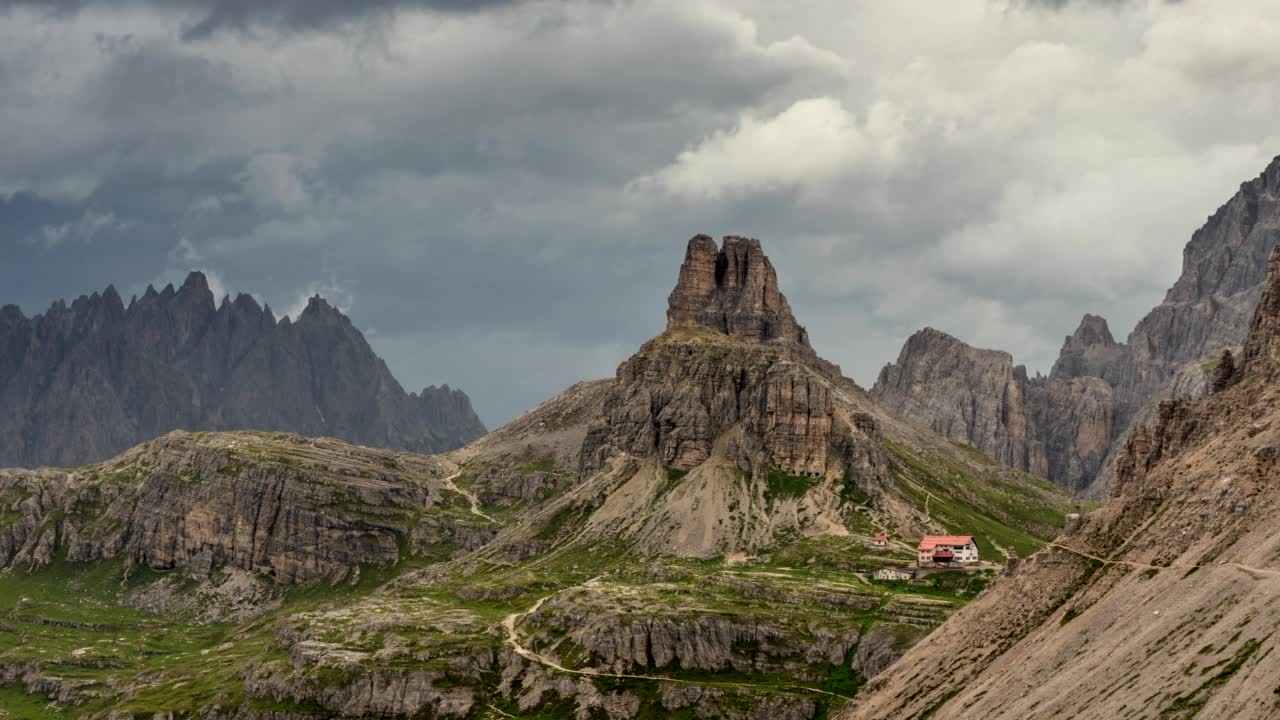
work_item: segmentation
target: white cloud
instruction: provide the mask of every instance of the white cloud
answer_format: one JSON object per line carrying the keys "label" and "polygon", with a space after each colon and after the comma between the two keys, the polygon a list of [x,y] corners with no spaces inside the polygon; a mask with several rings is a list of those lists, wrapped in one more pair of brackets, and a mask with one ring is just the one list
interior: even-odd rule
{"label": "white cloud", "polygon": [[633,190],[659,189],[694,200],[713,199],[735,191],[759,192],[820,187],[853,173],[884,173],[896,165],[903,128],[901,115],[888,103],[878,103],[870,109],[866,123],[862,123],[837,100],[828,96],[798,101],[775,116],[761,119],[752,112],[745,114],[734,129],[717,132],[680,154],[671,165],[632,183]]}
{"label": "white cloud", "polygon": [[[1280,4],[1273,0],[1070,2],[1053,11],[1019,0],[661,0],[615,3],[535,0],[466,15],[400,11],[389,22],[287,34],[270,27],[181,41],[183,16],[135,3],[64,14],[0,16],[0,130],[24,141],[0,143],[0,192],[30,191],[134,219],[134,210],[97,203],[104,187],[150,208],[176,207],[178,217],[145,218],[164,244],[185,236],[195,257],[172,259],[173,272],[209,265],[297,313],[309,295],[359,288],[358,323],[378,325],[380,339],[400,338],[401,368],[443,352],[443,342],[466,340],[440,368],[408,371],[462,385],[497,418],[581,375],[608,374],[616,358],[602,346],[631,349],[658,326],[685,239],[696,232],[751,234],[763,238],[813,342],[865,383],[914,329],[930,324],[1045,369],[1083,311],[1102,312],[1121,336],[1175,278],[1182,245],[1203,219],[1280,150],[1274,110],[1280,106]],[[27,230],[32,246],[69,253],[77,224],[66,218]],[[515,370],[517,362],[564,364],[530,379]],[[155,259],[137,253],[138,280],[154,272]],[[339,274],[343,283],[312,282]]]}

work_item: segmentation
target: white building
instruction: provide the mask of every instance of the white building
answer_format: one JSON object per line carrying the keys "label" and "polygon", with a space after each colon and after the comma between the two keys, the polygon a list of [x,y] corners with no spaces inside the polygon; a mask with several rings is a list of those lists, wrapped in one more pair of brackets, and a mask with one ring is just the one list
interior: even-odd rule
{"label": "white building", "polygon": [[873,578],[882,581],[908,581],[914,578],[914,572],[909,568],[890,566],[884,566],[873,572]]}
{"label": "white building", "polygon": [[922,567],[931,565],[976,564],[980,561],[978,547],[972,536],[941,536],[927,535],[921,541],[918,547],[918,565]]}

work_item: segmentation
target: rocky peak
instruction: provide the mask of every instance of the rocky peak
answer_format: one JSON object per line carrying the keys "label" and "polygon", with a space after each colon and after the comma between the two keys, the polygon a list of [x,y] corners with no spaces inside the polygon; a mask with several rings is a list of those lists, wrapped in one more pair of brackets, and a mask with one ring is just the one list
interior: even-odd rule
{"label": "rocky peak", "polygon": [[753,342],[786,341],[808,346],[807,332],[797,324],[785,296],[780,292],[775,269],[763,251],[760,240],[728,235],[719,248],[711,237],[699,234],[690,240],[677,284],[669,298],[668,329],[684,327],[708,327],[738,339]]}
{"label": "rocky peak", "polygon": [[1216,211],[1194,235],[1183,251],[1183,272],[1166,296],[1165,304],[1194,302],[1211,295],[1228,296],[1254,289],[1265,279],[1265,259],[1280,235],[1280,157],[1276,157],[1259,176],[1241,185],[1239,191]]}
{"label": "rocky peak", "polygon": [[1252,320],[1248,337],[1244,349],[1244,372],[1249,375],[1272,377],[1280,367],[1280,245],[1272,251],[1269,259],[1267,281]]}
{"label": "rocky peak", "polygon": [[125,310],[114,289],[83,296],[71,304],[55,301],[44,315],[27,320],[17,308],[0,313],[0,405],[13,410],[0,419],[0,466],[79,465],[98,460],[177,428],[216,430],[255,428],[339,437],[362,444],[420,452],[436,452],[456,448],[486,433],[461,392],[414,397],[405,392],[347,317],[322,299],[313,297],[298,323],[276,322],[272,312],[244,293],[217,306],[205,274],[193,271],[176,291],[171,284],[160,291],[151,286]]}
{"label": "rocky peak", "polygon": [[1085,347],[1098,345],[1111,346],[1116,344],[1105,318],[1090,314],[1085,314],[1080,324],[1076,330],[1067,340],[1068,346]]}
{"label": "rocky peak", "polygon": [[1007,352],[975,348],[944,332],[931,328],[926,328],[912,335],[904,345],[897,362],[883,368],[871,393],[878,401],[902,415],[946,437],[975,446],[1005,464],[1043,474],[1047,471],[1043,449],[1028,428],[1027,381],[1025,367],[1013,365],[1012,356]]}

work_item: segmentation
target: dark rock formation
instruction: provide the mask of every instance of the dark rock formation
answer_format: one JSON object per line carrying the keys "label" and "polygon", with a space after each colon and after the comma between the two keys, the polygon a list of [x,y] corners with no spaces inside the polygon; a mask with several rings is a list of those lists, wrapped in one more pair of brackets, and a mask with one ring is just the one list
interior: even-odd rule
{"label": "dark rock formation", "polygon": [[836,409],[832,396],[837,387],[857,388],[835,366],[817,357],[777,285],[776,275],[758,240],[726,236],[722,250],[706,235],[691,238],[675,291],[671,292],[667,332],[651,341],[618,368],[615,395],[608,405],[606,422],[592,430],[583,448],[583,468],[594,469],[613,451],[656,456],[664,465],[689,470],[710,459],[717,439],[740,423],[745,431],[730,453],[743,470],[766,464],[796,475],[841,477],[851,462],[876,464],[866,433],[874,430],[874,419],[865,418],[867,429],[835,422]]}
{"label": "dark rock formation", "polygon": [[149,290],[126,306],[114,288],[67,303],[55,302],[45,314],[28,319],[13,305],[0,309],[0,405],[8,410],[0,420],[0,466],[77,465],[99,460],[174,429],[205,430],[257,429],[288,431],[401,450],[437,452],[457,447],[485,433],[464,394],[445,388],[428,388],[420,395],[406,394],[348,318],[316,296],[296,320],[280,320],[246,294],[216,304],[202,273],[192,273],[180,289]]}
{"label": "dark rock formation", "polygon": [[808,333],[796,320],[786,298],[780,291],[774,267],[763,251],[760,240],[727,235],[719,249],[711,236],[699,235],[690,240],[676,286],[669,297],[668,330],[683,328],[706,327],[747,343],[774,343],[786,349],[797,359],[818,369],[831,379],[843,379],[839,367],[818,357],[810,345]]}
{"label": "dark rock formation", "polygon": [[1244,347],[1243,373],[1272,378],[1280,366],[1280,246],[1272,252],[1269,261],[1269,281],[1263,292],[1250,326],[1249,335]]}
{"label": "dark rock formation", "polygon": [[797,324],[786,299],[779,290],[775,270],[763,251],[759,240],[730,236],[724,238],[723,248],[718,248],[711,236],[699,235],[690,240],[677,284],[670,297],[667,328],[705,326],[742,340],[760,342],[778,339],[808,345],[807,332]]}
{"label": "dark rock formation", "polygon": [[1002,463],[1042,475],[1047,473],[1048,465],[1043,446],[1033,429],[1029,427],[1028,384],[1025,368],[1013,366],[1011,355],[1000,351],[976,349],[943,332],[927,328],[914,334],[906,343],[897,362],[884,367],[872,391],[874,397],[890,408],[946,437],[974,445]]}
{"label": "dark rock formation", "polygon": [[1238,369],[1236,365],[1234,356],[1230,349],[1224,349],[1213,371],[1212,392],[1221,392],[1234,385],[1238,379]]}
{"label": "dark rock formation", "polygon": [[[872,393],[888,405],[956,440],[968,441],[1004,462],[1024,470],[1039,472],[1033,454],[1008,453],[1008,449],[1043,443],[1047,477],[1067,489],[1102,496],[1127,432],[1153,418],[1158,404],[1164,399],[1202,397],[1214,387],[1214,360],[1225,349],[1241,346],[1263,288],[1269,255],[1280,241],[1280,156],[1259,177],[1248,182],[1196,232],[1184,250],[1183,271],[1162,302],[1137,324],[1125,343],[1116,343],[1103,317],[1086,314],[1076,332],[1068,336],[1048,379],[1034,379],[1025,396],[1035,408],[1021,411],[1033,418],[1031,423],[1020,422],[1018,406],[996,400],[1007,396],[1005,373],[957,366],[944,376],[919,372],[916,368],[929,365],[936,351],[909,340],[897,365],[887,367]],[[1010,422],[997,430],[967,427],[951,420],[967,406],[966,398],[988,398],[974,407],[999,407]],[[960,343],[964,355],[990,351],[977,351]],[[1026,437],[1008,437],[1024,426]],[[939,396],[925,404],[911,400]],[[1232,383],[1231,375],[1223,375],[1221,382]]]}
{"label": "dark rock formation", "polygon": [[447,542],[460,547],[469,543],[465,528],[448,527],[419,514],[441,502],[442,491],[430,478],[441,473],[430,459],[346,446],[331,440],[311,440],[291,435],[174,433],[135,449],[107,463],[67,472],[48,469],[0,471],[0,517],[13,521],[0,530],[0,568],[43,566],[61,556],[74,563],[123,558],[128,564],[161,570],[180,569],[189,577],[203,580],[218,568],[231,567],[293,583],[338,574],[362,564],[387,565],[401,560],[401,544]]}

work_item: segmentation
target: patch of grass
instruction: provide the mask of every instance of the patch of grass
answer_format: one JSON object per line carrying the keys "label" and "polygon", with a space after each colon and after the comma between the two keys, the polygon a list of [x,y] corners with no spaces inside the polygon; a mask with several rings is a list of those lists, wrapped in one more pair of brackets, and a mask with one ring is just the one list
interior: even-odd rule
{"label": "patch of grass", "polygon": [[775,500],[786,499],[793,499],[802,497],[812,488],[821,482],[821,478],[805,476],[792,475],[772,466],[767,466],[764,470],[766,483],[765,494],[766,501],[772,504]]}
{"label": "patch of grass", "polygon": [[584,512],[582,508],[572,507],[564,507],[554,513],[547,523],[535,536],[538,540],[552,540],[558,538],[567,525],[572,521],[583,516]]}
{"label": "patch of grass", "polygon": [[997,465],[996,461],[987,454],[978,448],[968,443],[956,440],[948,440],[948,442],[962,451],[969,457],[980,464],[991,466]]}
{"label": "patch of grass", "polygon": [[1230,660],[1215,674],[1190,693],[1176,697],[1161,711],[1160,719],[1188,719],[1196,717],[1218,689],[1229,681],[1261,646],[1261,641],[1250,639],[1245,642]]}
{"label": "patch of grass", "polygon": [[655,493],[655,500],[663,497],[673,489],[688,475],[689,471],[675,468],[666,468],[665,474],[665,478],[660,484]]}

